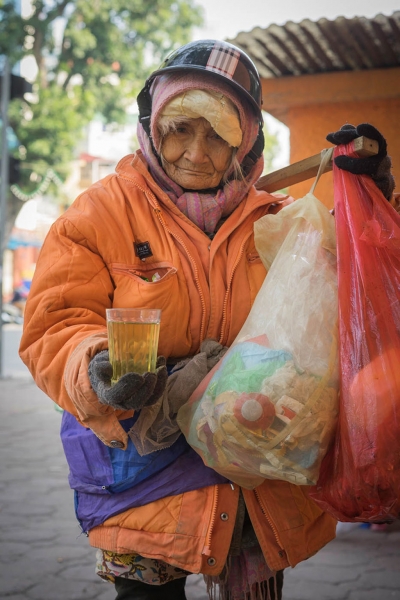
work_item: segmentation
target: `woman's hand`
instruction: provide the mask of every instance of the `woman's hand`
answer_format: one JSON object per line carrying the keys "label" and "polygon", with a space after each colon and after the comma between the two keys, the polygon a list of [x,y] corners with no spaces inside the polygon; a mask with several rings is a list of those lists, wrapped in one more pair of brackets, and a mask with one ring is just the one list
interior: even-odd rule
{"label": "woman's hand", "polygon": [[395,182],[391,170],[391,160],[387,153],[387,144],[385,139],[377,129],[368,123],[363,123],[355,127],[355,126],[347,124],[342,126],[340,130],[328,134],[326,139],[335,145],[346,144],[358,137],[363,136],[377,141],[379,145],[379,150],[377,155],[364,158],[353,158],[346,156],[339,156],[334,159],[337,167],[355,174],[364,174],[369,175],[386,198],[390,200],[395,186]]}
{"label": "woman's hand", "polygon": [[157,361],[157,367],[155,372],[147,372],[142,375],[137,373],[128,373],[122,376],[115,384],[111,386],[112,366],[109,360],[109,355],[108,350],[104,350],[95,355],[89,363],[88,374],[92,387],[102,404],[106,404],[114,408],[119,409],[127,410],[131,409],[138,410],[146,406],[150,406],[156,402],[162,395],[165,389],[168,377],[165,358],[160,356]]}

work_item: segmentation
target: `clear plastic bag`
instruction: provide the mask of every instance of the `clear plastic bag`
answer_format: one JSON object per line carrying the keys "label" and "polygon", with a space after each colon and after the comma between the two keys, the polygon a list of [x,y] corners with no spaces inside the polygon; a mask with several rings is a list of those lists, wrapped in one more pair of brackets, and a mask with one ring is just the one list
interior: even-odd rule
{"label": "clear plastic bag", "polygon": [[266,215],[255,224],[255,244],[268,272],[247,319],[231,348],[195,391],[190,400],[178,413],[178,422],[189,443],[202,457],[206,464],[238,484],[251,489],[266,479],[279,479],[302,485],[311,485],[317,481],[320,463],[332,438],[337,418],[338,363],[337,348],[337,285],[334,220],[326,207],[310,192],[303,198],[282,209],[277,215]]}
{"label": "clear plastic bag", "polygon": [[[340,410],[336,440],[323,461],[319,481],[312,495],[317,503],[341,521],[380,522],[399,518],[400,506],[400,217],[368,176],[352,174],[334,167],[335,213],[337,236],[338,268],[340,374],[341,381]],[[334,153],[355,156],[353,144],[338,147]]]}

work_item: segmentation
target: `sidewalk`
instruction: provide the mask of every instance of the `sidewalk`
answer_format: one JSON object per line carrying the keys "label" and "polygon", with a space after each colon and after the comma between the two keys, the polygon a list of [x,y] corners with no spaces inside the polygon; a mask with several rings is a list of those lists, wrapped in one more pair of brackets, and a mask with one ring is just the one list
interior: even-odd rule
{"label": "sidewalk", "polygon": [[[52,402],[36,387],[30,378],[0,380],[0,437],[1,459],[0,482],[0,558],[2,567],[0,573],[0,598],[10,600],[115,600],[114,586],[103,582],[94,574],[94,562],[95,550],[89,546],[85,536],[81,535],[73,512],[73,494],[67,483],[67,468],[58,434],[61,415],[55,410]],[[284,600],[373,600],[400,599],[400,528],[395,524],[385,532],[373,532],[367,529],[342,527],[337,538],[311,559],[285,572]],[[208,600],[201,575],[193,575],[188,578],[187,600]]]}

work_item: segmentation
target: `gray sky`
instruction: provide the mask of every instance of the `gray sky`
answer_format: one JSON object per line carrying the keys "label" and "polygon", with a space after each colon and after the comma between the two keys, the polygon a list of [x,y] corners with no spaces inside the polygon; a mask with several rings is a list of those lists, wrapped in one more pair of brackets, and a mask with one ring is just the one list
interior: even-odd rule
{"label": "gray sky", "polygon": [[339,16],[351,17],[362,16],[370,18],[380,13],[390,15],[396,10],[400,10],[400,0],[328,0],[259,0],[197,0],[197,4],[201,5],[205,12],[205,25],[201,30],[196,30],[195,39],[210,38],[222,39],[235,37],[240,31],[248,31],[257,26],[264,28],[273,23],[281,25],[289,21],[298,22],[304,19],[308,18],[314,21],[323,17],[334,19]]}

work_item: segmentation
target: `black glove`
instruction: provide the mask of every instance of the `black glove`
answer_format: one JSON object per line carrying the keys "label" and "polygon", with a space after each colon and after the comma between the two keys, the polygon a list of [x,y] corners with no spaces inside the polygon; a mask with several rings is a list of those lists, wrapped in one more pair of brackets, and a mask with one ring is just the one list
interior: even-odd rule
{"label": "black glove", "polygon": [[329,133],[325,138],[330,142],[336,145],[342,144],[346,144],[358,137],[363,136],[377,141],[379,145],[379,150],[377,155],[364,158],[353,158],[346,156],[339,156],[334,159],[337,167],[355,174],[364,174],[369,175],[386,198],[390,199],[395,186],[395,182],[391,172],[391,160],[387,153],[387,144],[385,139],[377,129],[368,123],[363,123],[355,127],[355,126],[347,124],[342,126],[340,130],[335,132]]}
{"label": "black glove", "polygon": [[111,386],[112,366],[109,360],[109,354],[108,350],[104,350],[95,355],[89,363],[88,373],[91,384],[101,403],[109,405],[117,409],[121,409],[125,410],[132,409],[138,410],[146,406],[150,406],[156,402],[163,394],[166,386],[168,376],[165,358],[161,356],[158,358],[155,372],[147,372],[142,375],[137,373],[128,373],[122,376],[115,384]]}

